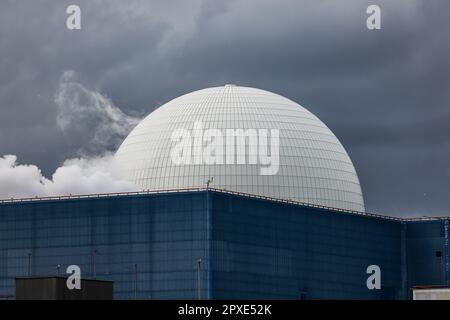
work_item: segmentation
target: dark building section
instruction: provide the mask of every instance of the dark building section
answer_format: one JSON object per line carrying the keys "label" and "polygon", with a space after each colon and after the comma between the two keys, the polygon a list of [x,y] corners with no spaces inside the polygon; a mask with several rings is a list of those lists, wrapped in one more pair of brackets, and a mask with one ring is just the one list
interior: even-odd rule
{"label": "dark building section", "polygon": [[[34,201],[27,203],[0,204],[0,295],[14,294],[14,278],[25,276],[51,276],[64,275],[68,265],[78,265],[81,269],[81,277],[114,281],[114,299],[164,299],[169,298],[192,299],[197,297],[197,259],[205,257],[206,236],[205,227],[206,206],[205,193],[191,192],[151,195],[106,197],[100,198],[71,199]],[[202,285],[202,297],[206,297],[206,285]],[[202,280],[204,279],[205,267],[201,265]]]}
{"label": "dark building section", "polygon": [[410,287],[421,286],[446,286],[450,285],[449,278],[449,251],[448,247],[449,227],[449,220],[445,219],[425,221],[413,221],[408,223],[407,231],[406,235],[407,239],[408,281]]}
{"label": "dark building section", "polygon": [[[448,280],[448,219],[406,220],[305,205],[297,203],[233,193],[216,189],[204,190],[193,189],[184,191],[119,195],[110,195],[0,202],[0,296],[14,296],[14,278],[28,276],[48,277],[63,274],[68,265],[80,265],[82,277],[114,281],[114,299],[124,299],[220,299],[405,299],[410,297],[410,287],[420,285],[446,285]],[[381,268],[381,290],[369,290],[366,285],[367,275],[366,270],[372,264]]]}
{"label": "dark building section", "polygon": [[[363,299],[404,298],[405,288],[402,279],[401,231],[403,226],[399,221],[337,212],[288,204],[216,193],[212,195],[213,199],[213,249],[214,263],[212,269],[214,273],[213,293],[215,298],[234,299],[246,298],[269,299],[277,298],[282,299],[347,299],[358,298]],[[383,286],[381,290],[368,290],[366,284],[367,277],[366,268],[371,265],[378,265],[381,269]]]}
{"label": "dark building section", "polygon": [[109,281],[87,280],[82,278],[80,289],[75,289],[69,290],[66,284],[67,279],[62,277],[48,277],[44,278],[15,278],[15,285],[16,289],[15,298],[17,300],[113,300],[113,282]]}

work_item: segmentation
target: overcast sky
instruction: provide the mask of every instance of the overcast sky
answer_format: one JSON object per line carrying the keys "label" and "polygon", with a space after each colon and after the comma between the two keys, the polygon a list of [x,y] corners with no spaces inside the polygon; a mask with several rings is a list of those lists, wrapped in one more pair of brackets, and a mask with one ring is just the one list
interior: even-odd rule
{"label": "overcast sky", "polygon": [[[80,118],[76,130],[62,131],[57,121],[61,83],[69,70],[75,74],[82,88],[100,93],[131,118],[130,123],[164,103],[184,93],[201,88],[231,83],[261,88],[286,96],[310,110],[329,126],[345,146],[353,161],[361,181],[367,210],[390,215],[450,215],[450,18],[450,0],[411,0],[367,1],[357,0],[304,1],[229,0],[225,1],[122,1],[0,0],[0,155],[16,154],[19,162],[38,165],[48,177],[67,159],[74,156],[91,140],[97,119]],[[82,12],[82,29],[78,31],[66,29],[66,7],[71,4],[80,5]],[[378,4],[381,8],[381,30],[367,30],[366,25],[366,9],[369,4]],[[117,142],[112,139],[108,148],[113,150]]]}

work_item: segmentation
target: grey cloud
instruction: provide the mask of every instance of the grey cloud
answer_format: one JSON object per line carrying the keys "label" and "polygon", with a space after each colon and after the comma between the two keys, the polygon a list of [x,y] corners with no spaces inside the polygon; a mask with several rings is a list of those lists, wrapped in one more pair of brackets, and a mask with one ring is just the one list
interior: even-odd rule
{"label": "grey cloud", "polygon": [[444,0],[427,1],[423,0],[376,1],[382,7],[382,31],[368,31],[365,27],[365,9],[372,1],[350,0],[334,1],[271,1],[267,0],[197,1],[76,1],[82,8],[83,30],[73,33],[65,29],[65,7],[74,1],[2,1],[0,10],[0,154],[16,154],[25,162],[38,164],[48,175],[85,142],[86,135],[74,135],[72,142],[65,139],[56,123],[58,107],[54,100],[64,70],[76,70],[82,85],[104,96],[127,114],[143,114],[179,95],[200,88],[232,82],[266,89],[286,96],[308,108],[326,123],[342,141],[355,163],[362,182],[368,210],[401,215],[442,214],[449,211],[450,149],[448,138],[450,134],[450,83],[449,2]]}

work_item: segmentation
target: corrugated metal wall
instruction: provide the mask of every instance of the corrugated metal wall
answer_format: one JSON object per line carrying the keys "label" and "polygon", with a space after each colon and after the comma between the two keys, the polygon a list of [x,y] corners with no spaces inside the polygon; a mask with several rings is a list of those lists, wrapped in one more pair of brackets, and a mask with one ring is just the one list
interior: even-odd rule
{"label": "corrugated metal wall", "polygon": [[[94,258],[97,279],[114,280],[115,299],[132,299],[136,295],[141,299],[196,299],[198,295],[198,259],[202,259],[200,266],[200,294],[202,298],[275,299],[396,299],[409,297],[411,285],[448,284],[448,220],[405,222],[276,202],[217,192],[194,192],[48,201],[25,203],[0,204],[0,296],[14,295],[14,276],[46,276],[63,275],[68,265],[75,264],[81,267],[83,277],[94,277]],[[368,290],[366,268],[370,265],[378,265],[381,269],[382,290]],[[136,278],[135,265],[137,265],[137,292],[135,288]]]}
{"label": "corrugated metal wall", "polygon": [[[135,294],[135,264],[137,264],[138,291],[136,296],[141,299],[163,299],[168,298],[197,299],[197,259],[205,256],[207,237],[205,220],[206,204],[204,193],[175,194],[97,199],[66,200],[23,204],[8,204],[0,205],[0,295],[14,295],[14,276],[28,276],[28,254],[31,253],[31,275],[35,276],[64,275],[67,265],[75,264],[81,267],[83,277],[93,278],[93,253],[95,249],[95,266],[97,279],[114,280],[115,299],[133,299]],[[202,296],[206,298],[206,265],[201,268],[201,283]]]}
{"label": "corrugated metal wall", "polygon": [[[414,286],[449,285],[448,280],[449,255],[448,248],[448,220],[439,220],[435,221],[427,221],[409,222],[407,225],[406,241],[407,245],[407,263],[408,267],[407,274],[409,289]],[[409,297],[412,298],[412,292],[409,292]]]}
{"label": "corrugated metal wall", "polygon": [[[402,226],[400,222],[333,212],[327,210],[310,208],[267,201],[220,194],[214,194],[213,224],[214,262],[214,298],[308,299],[360,299],[401,298],[403,293],[401,274],[401,230]],[[370,265],[377,265],[381,268],[382,290],[368,290],[366,284],[367,277],[366,268]]]}

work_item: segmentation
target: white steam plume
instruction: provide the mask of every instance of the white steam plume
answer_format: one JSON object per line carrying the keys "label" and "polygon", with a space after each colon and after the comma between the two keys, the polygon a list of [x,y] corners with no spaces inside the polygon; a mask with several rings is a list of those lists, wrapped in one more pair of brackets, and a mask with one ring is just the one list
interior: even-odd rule
{"label": "white steam plume", "polygon": [[62,75],[55,101],[58,107],[56,121],[59,128],[73,141],[81,141],[82,147],[77,150],[79,157],[65,160],[61,167],[56,169],[51,178],[44,177],[38,166],[30,164],[19,164],[15,155],[0,156],[0,199],[42,196],[47,196],[136,191],[134,184],[121,178],[117,169],[114,164],[111,150],[115,149],[132,128],[141,120],[137,117],[126,115],[107,98],[98,92],[90,90],[77,81],[74,71],[65,71]]}
{"label": "white steam plume", "polygon": [[71,70],[66,70],[60,79],[59,90],[55,98],[55,102],[58,108],[57,119],[57,125],[72,141],[76,140],[80,141],[83,146],[79,151],[80,154],[84,154],[97,155],[106,151],[111,151],[116,149],[126,135],[140,122],[140,118],[127,115],[112,103],[112,101],[98,92],[90,90],[77,81],[76,73]]}
{"label": "white steam plume", "polygon": [[78,194],[103,193],[114,192],[123,192],[136,190],[135,186],[131,183],[121,179],[114,174],[112,155],[107,155],[97,158],[83,159],[81,158],[66,160],[62,166],[56,169],[50,180],[42,175],[41,171],[36,165],[17,164],[17,157],[13,155],[7,155],[0,158],[0,198],[46,196]]}

